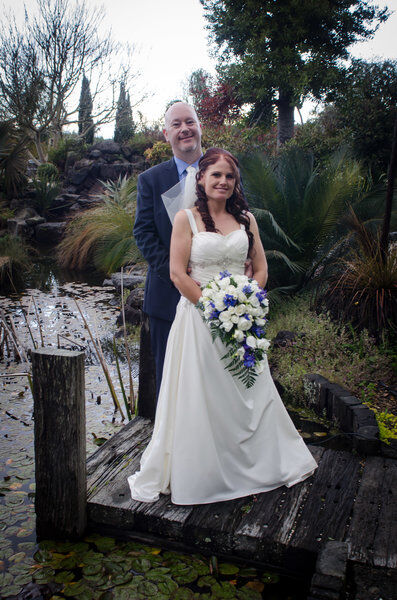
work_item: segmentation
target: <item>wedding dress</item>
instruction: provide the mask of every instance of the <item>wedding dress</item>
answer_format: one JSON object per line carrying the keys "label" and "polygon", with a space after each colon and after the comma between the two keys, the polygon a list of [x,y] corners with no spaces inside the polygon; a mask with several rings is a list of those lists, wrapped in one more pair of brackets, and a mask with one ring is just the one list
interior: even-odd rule
{"label": "wedding dress", "polygon": [[[248,389],[225,369],[225,363],[221,358],[225,353],[225,348],[219,338],[212,342],[211,335],[198,310],[190,301],[181,297],[169,336],[152,438],[141,459],[141,470],[128,478],[132,498],[145,502],[157,501],[160,493],[170,494],[173,504],[190,505],[228,500],[271,490],[284,485],[291,486],[311,475],[318,466],[293,424],[276,389],[267,364],[253,386]],[[191,277],[203,285],[225,269],[236,274],[243,274],[248,246],[248,239],[243,225],[225,236],[211,232],[198,232],[193,213],[186,209],[193,233],[190,259]]]}

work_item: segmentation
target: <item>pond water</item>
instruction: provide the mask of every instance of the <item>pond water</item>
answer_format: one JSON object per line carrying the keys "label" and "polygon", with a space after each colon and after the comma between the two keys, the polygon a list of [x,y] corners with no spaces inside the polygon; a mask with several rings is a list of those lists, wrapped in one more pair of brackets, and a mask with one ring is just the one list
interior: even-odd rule
{"label": "pond water", "polygon": [[[26,372],[30,366],[23,360],[16,360],[16,352],[10,346],[0,361],[0,389],[1,422],[0,427],[0,581],[1,597],[6,598],[18,594],[22,587],[33,582],[49,585],[53,592],[52,598],[95,598],[156,599],[222,598],[299,600],[307,596],[306,583],[254,568],[227,564],[213,557],[180,554],[131,542],[125,543],[94,535],[77,544],[46,541],[37,546],[35,534],[34,493],[34,463],[32,398],[27,378],[17,374]],[[80,307],[95,338],[100,340],[113,382],[120,400],[121,394],[113,350],[113,339],[119,307],[113,289],[101,287],[103,276],[93,273],[76,275],[62,271],[55,265],[50,252],[43,255],[32,274],[26,275],[26,288],[20,293],[0,297],[0,313],[6,316],[9,327],[14,327],[21,346],[28,350],[33,345],[32,337],[36,343],[73,349],[84,348],[86,353],[85,385],[86,389],[87,455],[96,449],[98,440],[110,438],[123,424],[120,414],[115,411],[103,372],[76,304]],[[129,341],[133,364],[133,382],[136,390],[138,373],[137,364],[139,349],[135,336]],[[123,357],[122,340],[116,340],[121,356],[121,372],[124,383],[128,383],[128,367]],[[317,424],[307,427],[321,436],[326,429]],[[297,416],[303,422],[310,423],[310,418]]]}

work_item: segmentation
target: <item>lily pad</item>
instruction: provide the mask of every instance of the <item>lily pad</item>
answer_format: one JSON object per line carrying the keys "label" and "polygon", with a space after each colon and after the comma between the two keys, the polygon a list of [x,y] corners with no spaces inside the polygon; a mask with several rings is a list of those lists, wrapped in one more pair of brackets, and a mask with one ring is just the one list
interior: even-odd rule
{"label": "lily pad", "polygon": [[93,542],[97,549],[101,552],[106,552],[110,550],[114,547],[116,542],[115,542],[114,538],[106,537],[100,537],[94,540],[93,541]]}
{"label": "lily pad", "polygon": [[276,573],[269,572],[265,572],[262,576],[262,581],[267,584],[275,584],[279,582],[280,578],[280,576]]}
{"label": "lily pad", "polygon": [[169,595],[173,593],[178,589],[178,585],[171,577],[163,576],[162,580],[157,582],[158,588],[161,593],[167,595]]}
{"label": "lily pad", "polygon": [[54,581],[57,583],[67,583],[72,581],[75,577],[75,575],[70,571],[61,571],[55,575]]}
{"label": "lily pad", "polygon": [[255,590],[249,588],[249,587],[244,586],[238,590],[237,591],[237,598],[240,600],[262,600],[262,594],[259,592]]}
{"label": "lily pad", "polygon": [[236,588],[229,582],[217,582],[211,587],[212,594],[215,598],[224,599],[231,599],[235,598],[236,592]]}
{"label": "lily pad", "polygon": [[244,567],[246,568],[242,568],[239,572],[239,576],[241,577],[248,578],[253,578],[257,577],[257,569],[256,569],[252,567]]}
{"label": "lily pad", "polygon": [[238,573],[240,568],[236,565],[229,563],[220,563],[219,566],[219,572],[223,575],[234,575]]}
{"label": "lily pad", "polygon": [[205,575],[207,576],[203,576],[198,579],[197,584],[200,587],[211,587],[216,584],[217,581],[216,580],[213,576],[209,575]]}
{"label": "lily pad", "polygon": [[102,565],[98,563],[94,564],[89,564],[83,567],[82,571],[85,576],[90,576],[95,575],[101,572],[102,572]]}
{"label": "lily pad", "polygon": [[152,563],[146,558],[137,558],[132,561],[132,567],[135,572],[140,573],[145,573],[151,569],[152,567]]}
{"label": "lily pad", "polygon": [[193,600],[195,596],[193,592],[190,589],[186,588],[181,588],[180,587],[173,597],[174,600]]}
{"label": "lily pad", "polygon": [[180,584],[185,584],[193,582],[197,579],[198,575],[197,571],[192,566],[186,565],[185,567],[178,569],[173,569],[172,574],[175,581]]}
{"label": "lily pad", "polygon": [[147,596],[148,597],[155,597],[155,594],[159,593],[158,592],[158,588],[154,583],[147,581],[142,581],[138,586],[138,592]]}
{"label": "lily pad", "polygon": [[53,580],[55,574],[55,570],[49,567],[44,567],[44,568],[36,570],[33,575],[33,578],[35,582],[40,583],[45,583],[49,582]]}

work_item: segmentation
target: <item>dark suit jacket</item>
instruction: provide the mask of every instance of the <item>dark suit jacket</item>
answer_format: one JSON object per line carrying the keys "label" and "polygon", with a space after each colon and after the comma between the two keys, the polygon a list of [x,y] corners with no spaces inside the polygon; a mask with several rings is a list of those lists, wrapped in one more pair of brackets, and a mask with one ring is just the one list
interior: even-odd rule
{"label": "dark suit jacket", "polygon": [[172,226],[160,195],[175,185],[179,180],[177,169],[174,158],[163,163],[156,165],[139,175],[137,190],[137,206],[134,230],[135,239],[138,247],[147,261],[149,266],[145,289],[145,295],[143,309],[150,316],[172,321],[175,315],[176,306],[180,298],[180,294],[171,281],[169,273],[169,252]]}

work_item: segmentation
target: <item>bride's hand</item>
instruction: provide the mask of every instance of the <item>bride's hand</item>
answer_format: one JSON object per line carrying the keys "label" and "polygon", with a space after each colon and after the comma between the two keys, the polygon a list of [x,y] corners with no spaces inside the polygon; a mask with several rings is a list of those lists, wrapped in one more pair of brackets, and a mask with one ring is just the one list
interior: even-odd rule
{"label": "bride's hand", "polygon": [[244,264],[244,275],[248,277],[249,278],[253,278],[253,270],[252,261],[251,259],[247,259]]}
{"label": "bride's hand", "polygon": [[[186,272],[187,272],[188,275],[191,276],[191,271],[192,271],[191,267],[188,267]],[[192,280],[200,287],[201,287],[201,283],[198,280],[194,279]]]}

